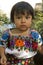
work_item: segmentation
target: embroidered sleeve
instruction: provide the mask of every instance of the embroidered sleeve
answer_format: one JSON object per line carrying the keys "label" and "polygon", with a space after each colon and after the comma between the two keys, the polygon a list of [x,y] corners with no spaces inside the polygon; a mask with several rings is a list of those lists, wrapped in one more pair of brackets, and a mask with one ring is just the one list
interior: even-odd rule
{"label": "embroidered sleeve", "polygon": [[37,45],[42,45],[42,39],[40,34],[36,31],[32,31],[31,35],[32,33],[32,38],[39,44]]}
{"label": "embroidered sleeve", "polygon": [[6,46],[6,43],[8,39],[9,35],[8,31],[4,31],[1,38],[0,39],[0,46]]}

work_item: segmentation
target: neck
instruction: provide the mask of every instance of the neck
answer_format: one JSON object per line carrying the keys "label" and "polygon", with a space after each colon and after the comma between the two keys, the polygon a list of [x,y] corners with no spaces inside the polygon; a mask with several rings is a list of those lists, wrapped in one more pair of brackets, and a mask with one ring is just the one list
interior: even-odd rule
{"label": "neck", "polygon": [[30,28],[27,30],[23,31],[19,30],[18,33],[21,35],[26,35],[30,34]]}

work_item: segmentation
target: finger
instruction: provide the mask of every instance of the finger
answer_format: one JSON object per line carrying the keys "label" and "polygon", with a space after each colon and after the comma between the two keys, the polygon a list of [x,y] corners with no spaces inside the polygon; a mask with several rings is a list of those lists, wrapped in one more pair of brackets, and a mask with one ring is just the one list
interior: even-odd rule
{"label": "finger", "polygon": [[1,64],[4,65],[6,64],[6,60],[2,60],[1,58]]}
{"label": "finger", "polygon": [[6,62],[1,62],[2,65],[6,65]]}

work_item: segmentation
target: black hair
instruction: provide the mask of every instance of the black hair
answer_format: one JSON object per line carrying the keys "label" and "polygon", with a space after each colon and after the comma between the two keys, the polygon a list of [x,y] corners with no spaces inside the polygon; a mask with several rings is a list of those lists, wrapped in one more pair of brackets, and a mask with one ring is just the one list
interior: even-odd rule
{"label": "black hair", "polygon": [[34,10],[32,6],[28,3],[23,1],[16,3],[12,8],[10,16],[10,19],[13,23],[14,21],[14,15],[16,14],[17,15],[21,14],[25,14],[25,11],[29,16],[29,14],[33,16],[31,17],[34,18]]}

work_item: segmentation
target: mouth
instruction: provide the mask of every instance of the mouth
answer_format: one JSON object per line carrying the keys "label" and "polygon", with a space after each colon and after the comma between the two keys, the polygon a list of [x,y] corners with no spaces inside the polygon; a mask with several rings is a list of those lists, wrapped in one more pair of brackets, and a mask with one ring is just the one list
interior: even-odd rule
{"label": "mouth", "polygon": [[19,26],[23,28],[27,26],[25,25],[21,25],[22,26]]}

